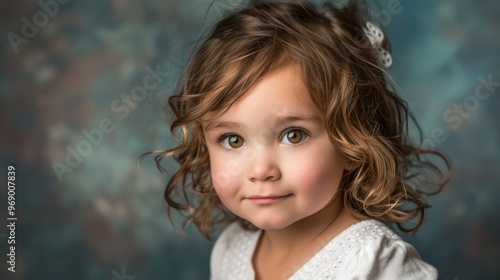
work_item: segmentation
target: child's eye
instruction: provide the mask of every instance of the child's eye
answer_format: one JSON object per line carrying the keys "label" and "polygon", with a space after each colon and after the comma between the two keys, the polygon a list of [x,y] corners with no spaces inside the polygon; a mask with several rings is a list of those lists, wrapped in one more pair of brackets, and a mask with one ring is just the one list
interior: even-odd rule
{"label": "child's eye", "polygon": [[282,142],[286,144],[296,145],[306,140],[308,136],[308,134],[305,130],[301,129],[294,128],[294,129],[287,130],[284,134],[282,138]]}
{"label": "child's eye", "polygon": [[231,135],[224,135],[219,138],[219,142],[222,142],[222,144],[225,148],[230,149],[235,149],[239,148],[243,145],[244,141],[241,136],[229,134]]}

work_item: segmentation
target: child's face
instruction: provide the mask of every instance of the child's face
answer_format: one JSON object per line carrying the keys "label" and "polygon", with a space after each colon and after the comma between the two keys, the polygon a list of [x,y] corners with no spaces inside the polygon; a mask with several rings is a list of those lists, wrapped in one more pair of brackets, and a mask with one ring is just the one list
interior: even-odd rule
{"label": "child's face", "polygon": [[[328,204],[336,192],[346,163],[345,158],[338,152],[329,139],[320,112],[313,103],[301,79],[298,65],[293,65],[279,69],[266,77],[241,98],[220,118],[210,124],[205,136],[210,158],[211,174],[215,190],[226,207],[236,215],[263,229],[281,229],[316,213]],[[227,136],[218,142],[221,135]]]}

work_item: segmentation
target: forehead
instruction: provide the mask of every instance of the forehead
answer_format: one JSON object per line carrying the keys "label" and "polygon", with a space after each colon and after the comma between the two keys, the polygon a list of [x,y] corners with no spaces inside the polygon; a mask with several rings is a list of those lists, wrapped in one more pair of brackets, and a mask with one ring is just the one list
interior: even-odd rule
{"label": "forehead", "polygon": [[[265,76],[259,81],[247,92],[242,96],[228,109],[215,119],[214,122],[232,122],[249,123],[253,122],[269,124],[274,120],[283,118],[301,120],[321,120],[321,113],[312,101],[307,88],[302,79],[299,64],[291,64],[277,69]],[[212,126],[208,123],[207,127]]]}

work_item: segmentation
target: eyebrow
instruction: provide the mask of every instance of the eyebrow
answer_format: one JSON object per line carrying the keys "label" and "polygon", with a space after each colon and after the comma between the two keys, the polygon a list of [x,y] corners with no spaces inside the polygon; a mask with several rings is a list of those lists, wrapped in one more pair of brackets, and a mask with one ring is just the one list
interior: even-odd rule
{"label": "eyebrow", "polygon": [[[320,118],[314,115],[292,115],[290,116],[273,116],[270,121],[266,119],[265,124],[273,126],[279,125],[285,125],[294,122],[299,121],[312,122],[317,124],[321,123]],[[224,121],[220,122],[216,121],[211,123],[205,127],[205,132],[209,132],[218,128],[232,128],[230,129],[240,128],[245,125],[237,122],[229,121]]]}

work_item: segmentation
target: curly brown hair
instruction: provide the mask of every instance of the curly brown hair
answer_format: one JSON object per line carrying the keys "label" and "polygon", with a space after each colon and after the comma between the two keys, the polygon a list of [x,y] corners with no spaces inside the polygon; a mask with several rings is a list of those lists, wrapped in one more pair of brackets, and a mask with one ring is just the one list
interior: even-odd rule
{"label": "curly brown hair", "polygon": [[[395,83],[389,84],[385,79],[386,72],[378,65],[374,48],[362,29],[366,23],[366,9],[355,0],[351,0],[340,9],[326,2],[320,8],[306,1],[295,2],[255,1],[239,11],[231,13],[218,22],[213,30],[191,57],[183,73],[182,88],[168,100],[167,112],[172,113],[171,131],[181,143],[175,148],[151,152],[160,171],[167,171],[160,163],[167,157],[173,157],[180,165],[166,186],[165,197],[169,217],[172,221],[172,209],[178,210],[185,218],[183,229],[192,221],[209,241],[216,225],[224,225],[236,219],[251,229],[249,223],[231,214],[217,197],[211,181],[209,155],[206,146],[202,126],[220,116],[261,79],[271,72],[292,62],[300,64],[303,80],[314,103],[323,115],[330,140],[346,158],[355,163],[352,169],[344,172],[340,187],[345,205],[356,213],[386,222],[395,222],[403,231],[414,232],[422,225],[428,205],[425,201],[425,195],[438,193],[450,179],[451,166],[446,156],[438,150],[411,144],[409,124],[421,137],[421,129],[408,111],[406,103],[395,93]],[[389,42],[385,37],[382,48],[390,50]],[[402,223],[415,222],[413,226],[406,228]],[[429,155],[445,164],[438,165]]]}

